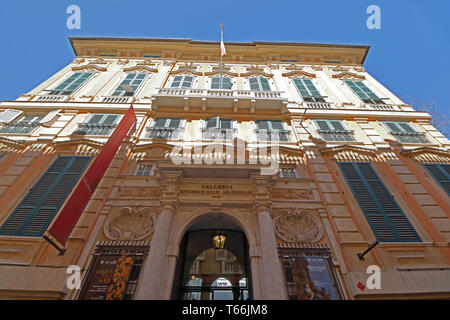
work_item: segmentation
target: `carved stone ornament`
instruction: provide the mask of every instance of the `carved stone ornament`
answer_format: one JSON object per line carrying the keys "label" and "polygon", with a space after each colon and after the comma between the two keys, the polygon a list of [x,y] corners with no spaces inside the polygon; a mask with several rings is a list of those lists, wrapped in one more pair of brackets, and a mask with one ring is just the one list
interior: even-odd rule
{"label": "carved stone ornament", "polygon": [[289,243],[302,243],[300,242],[314,243],[319,242],[323,235],[323,226],[317,217],[312,213],[308,211],[302,211],[298,209],[293,209],[289,210],[282,210],[275,216],[274,223],[275,233],[278,238]]}
{"label": "carved stone ornament", "polygon": [[271,194],[272,198],[277,199],[281,199],[302,200],[312,200],[313,198],[313,194],[311,190],[297,189],[277,188],[273,188]]}
{"label": "carved stone ornament", "polygon": [[117,212],[111,215],[104,224],[104,233],[107,238],[111,240],[141,240],[153,233],[154,229],[154,219],[150,208],[139,208],[123,207]]}

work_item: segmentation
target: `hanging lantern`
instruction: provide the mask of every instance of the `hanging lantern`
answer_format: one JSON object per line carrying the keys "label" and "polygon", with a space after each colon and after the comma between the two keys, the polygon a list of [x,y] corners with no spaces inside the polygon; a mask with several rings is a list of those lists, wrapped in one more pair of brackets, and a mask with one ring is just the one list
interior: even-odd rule
{"label": "hanging lantern", "polygon": [[226,235],[221,232],[216,232],[218,233],[214,234],[212,238],[215,250],[216,249],[223,249],[226,239]]}

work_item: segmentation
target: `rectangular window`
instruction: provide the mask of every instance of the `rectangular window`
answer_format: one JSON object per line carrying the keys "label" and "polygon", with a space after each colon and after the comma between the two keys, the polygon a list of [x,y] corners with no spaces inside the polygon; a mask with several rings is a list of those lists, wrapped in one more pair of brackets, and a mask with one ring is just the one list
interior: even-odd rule
{"label": "rectangular window", "polygon": [[116,126],[119,120],[120,115],[116,114],[93,114],[86,123],[80,125],[80,127],[76,134],[84,135],[103,136],[108,136],[112,133]]}
{"label": "rectangular window", "polygon": [[428,144],[429,142],[423,135],[417,132],[411,127],[409,123],[403,122],[384,122],[385,126],[389,128],[390,132],[399,142],[406,143],[423,143]]}
{"label": "rectangular window", "polygon": [[319,129],[318,132],[325,141],[355,141],[351,130],[346,130],[340,120],[315,120],[316,125]]}
{"label": "rectangular window", "polygon": [[345,82],[360,99],[366,103],[371,104],[385,104],[383,100],[381,99],[374,93],[361,81],[354,81],[346,80]]}
{"label": "rectangular window", "polygon": [[146,77],[146,74],[138,73],[129,73],[126,77],[116,89],[113,93],[112,96],[122,96],[127,97],[134,96],[134,94],[142,83]]}
{"label": "rectangular window", "polygon": [[183,119],[175,118],[157,118],[154,123],[152,127],[147,127],[147,138],[157,139],[176,139],[180,131],[180,126]]}
{"label": "rectangular window", "polygon": [[17,117],[16,120],[4,125],[0,130],[0,133],[19,134],[28,134],[32,132],[37,127],[38,127],[43,117],[39,115],[27,114],[26,115]]}
{"label": "rectangular window", "polygon": [[423,165],[429,172],[433,177],[442,187],[450,196],[450,164],[423,164]]}
{"label": "rectangular window", "polygon": [[154,169],[153,165],[145,164],[141,164],[137,167],[135,175],[138,176],[153,176],[154,174],[153,168]]}
{"label": "rectangular window", "polygon": [[258,140],[263,141],[289,141],[289,131],[285,130],[282,121],[268,120],[257,120],[256,122],[257,128],[257,132]]}
{"label": "rectangular window", "polygon": [[253,78],[249,78],[250,88],[253,91],[271,91],[270,85],[268,79],[264,77],[251,77]]}
{"label": "rectangular window", "polygon": [[227,77],[222,78],[222,87],[220,87],[220,77],[213,77],[212,80],[211,85],[211,89],[224,89],[229,90],[233,87],[232,86],[231,78]]}
{"label": "rectangular window", "polygon": [[219,117],[214,117],[212,118],[206,119],[206,127],[203,131],[203,139],[214,140],[232,140],[234,137],[234,133],[233,124],[231,119],[223,119]]}
{"label": "rectangular window", "polygon": [[74,187],[86,168],[91,159],[90,157],[68,156],[59,156],[45,173],[31,189],[5,222],[0,228],[0,235],[27,236],[41,236],[47,228]]}
{"label": "rectangular window", "polygon": [[171,88],[181,88],[190,89],[192,86],[193,81],[194,77],[193,76],[183,75],[178,75],[176,76],[175,76],[171,84]]}
{"label": "rectangular window", "polygon": [[73,74],[57,87],[49,91],[48,95],[69,95],[71,94],[90,78],[93,74],[94,73],[84,72],[77,72]]}
{"label": "rectangular window", "polygon": [[338,164],[362,210],[378,241],[389,242],[420,242],[421,240],[414,229],[393,197],[375,172],[370,163],[344,162]]}
{"label": "rectangular window", "polygon": [[307,79],[293,79],[293,81],[300,94],[305,102],[325,102],[325,99],[321,96],[319,92],[316,88],[311,80]]}
{"label": "rectangular window", "polygon": [[281,168],[279,173],[279,177],[281,178],[288,179],[294,179],[298,178],[298,176],[296,170],[293,168]]}

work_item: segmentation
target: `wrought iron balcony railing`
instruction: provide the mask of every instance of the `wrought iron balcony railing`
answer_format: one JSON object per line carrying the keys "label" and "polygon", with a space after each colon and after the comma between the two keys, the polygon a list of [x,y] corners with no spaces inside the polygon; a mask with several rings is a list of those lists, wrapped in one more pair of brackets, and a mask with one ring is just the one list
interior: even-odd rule
{"label": "wrought iron balcony railing", "polygon": [[171,128],[159,127],[161,128],[155,127],[147,127],[146,130],[147,131],[145,137],[151,139],[179,139],[181,136],[183,129],[181,128]]}
{"label": "wrought iron balcony railing", "polygon": [[318,132],[325,141],[333,141],[350,142],[355,141],[352,130],[338,130],[340,131],[334,130],[318,130]]}
{"label": "wrought iron balcony railing", "polygon": [[102,97],[102,102],[109,103],[129,103],[132,101],[133,97],[119,96],[106,96]]}
{"label": "wrought iron balcony railing", "polygon": [[236,130],[237,129],[227,129],[209,128],[206,128],[202,129],[202,139],[207,140],[233,140],[235,136]]}
{"label": "wrought iron balcony railing", "polygon": [[290,140],[290,134],[289,130],[275,130],[259,129],[255,129],[258,141],[276,141],[289,142]]}
{"label": "wrought iron balcony railing", "polygon": [[115,128],[117,126],[114,124],[104,124],[97,125],[99,124],[95,124],[83,123],[85,124],[80,124],[78,130],[74,133],[76,134],[83,135],[104,136],[109,136]]}
{"label": "wrought iron balcony railing", "polygon": [[416,133],[397,132],[393,132],[391,133],[399,142],[404,143],[418,143],[429,144],[430,142],[425,138],[425,134],[416,132]]}
{"label": "wrought iron balcony railing", "polygon": [[30,122],[20,121],[22,122],[10,123],[5,125],[0,129],[0,133],[22,134],[28,134],[32,132],[35,128],[39,126],[39,122],[38,121],[34,122]]}
{"label": "wrought iron balcony railing", "polygon": [[328,102],[303,102],[302,105],[304,108],[315,109],[333,109],[337,107],[333,104]]}

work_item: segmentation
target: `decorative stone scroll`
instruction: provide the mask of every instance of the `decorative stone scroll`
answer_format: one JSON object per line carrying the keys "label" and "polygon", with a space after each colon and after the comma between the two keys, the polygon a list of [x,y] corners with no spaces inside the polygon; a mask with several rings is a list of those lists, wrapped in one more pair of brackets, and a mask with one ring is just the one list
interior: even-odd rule
{"label": "decorative stone scroll", "polygon": [[107,238],[111,240],[141,240],[153,233],[154,229],[154,218],[150,208],[144,207],[142,208],[138,207],[134,208],[130,207],[123,207],[109,217],[104,225],[104,233]]}
{"label": "decorative stone scroll", "polygon": [[119,187],[118,191],[117,196],[123,198],[134,198],[151,199],[155,199],[161,196],[161,191],[159,188],[137,187]]}
{"label": "decorative stone scroll", "polygon": [[313,198],[313,194],[311,190],[298,189],[278,188],[273,188],[271,194],[272,198],[277,199],[299,200],[312,200]]}
{"label": "decorative stone scroll", "polygon": [[315,243],[321,240],[324,230],[320,221],[312,212],[306,211],[302,211],[298,209],[282,209],[276,213],[274,221],[275,235],[281,240],[290,243],[300,243],[304,242],[311,243]]}

